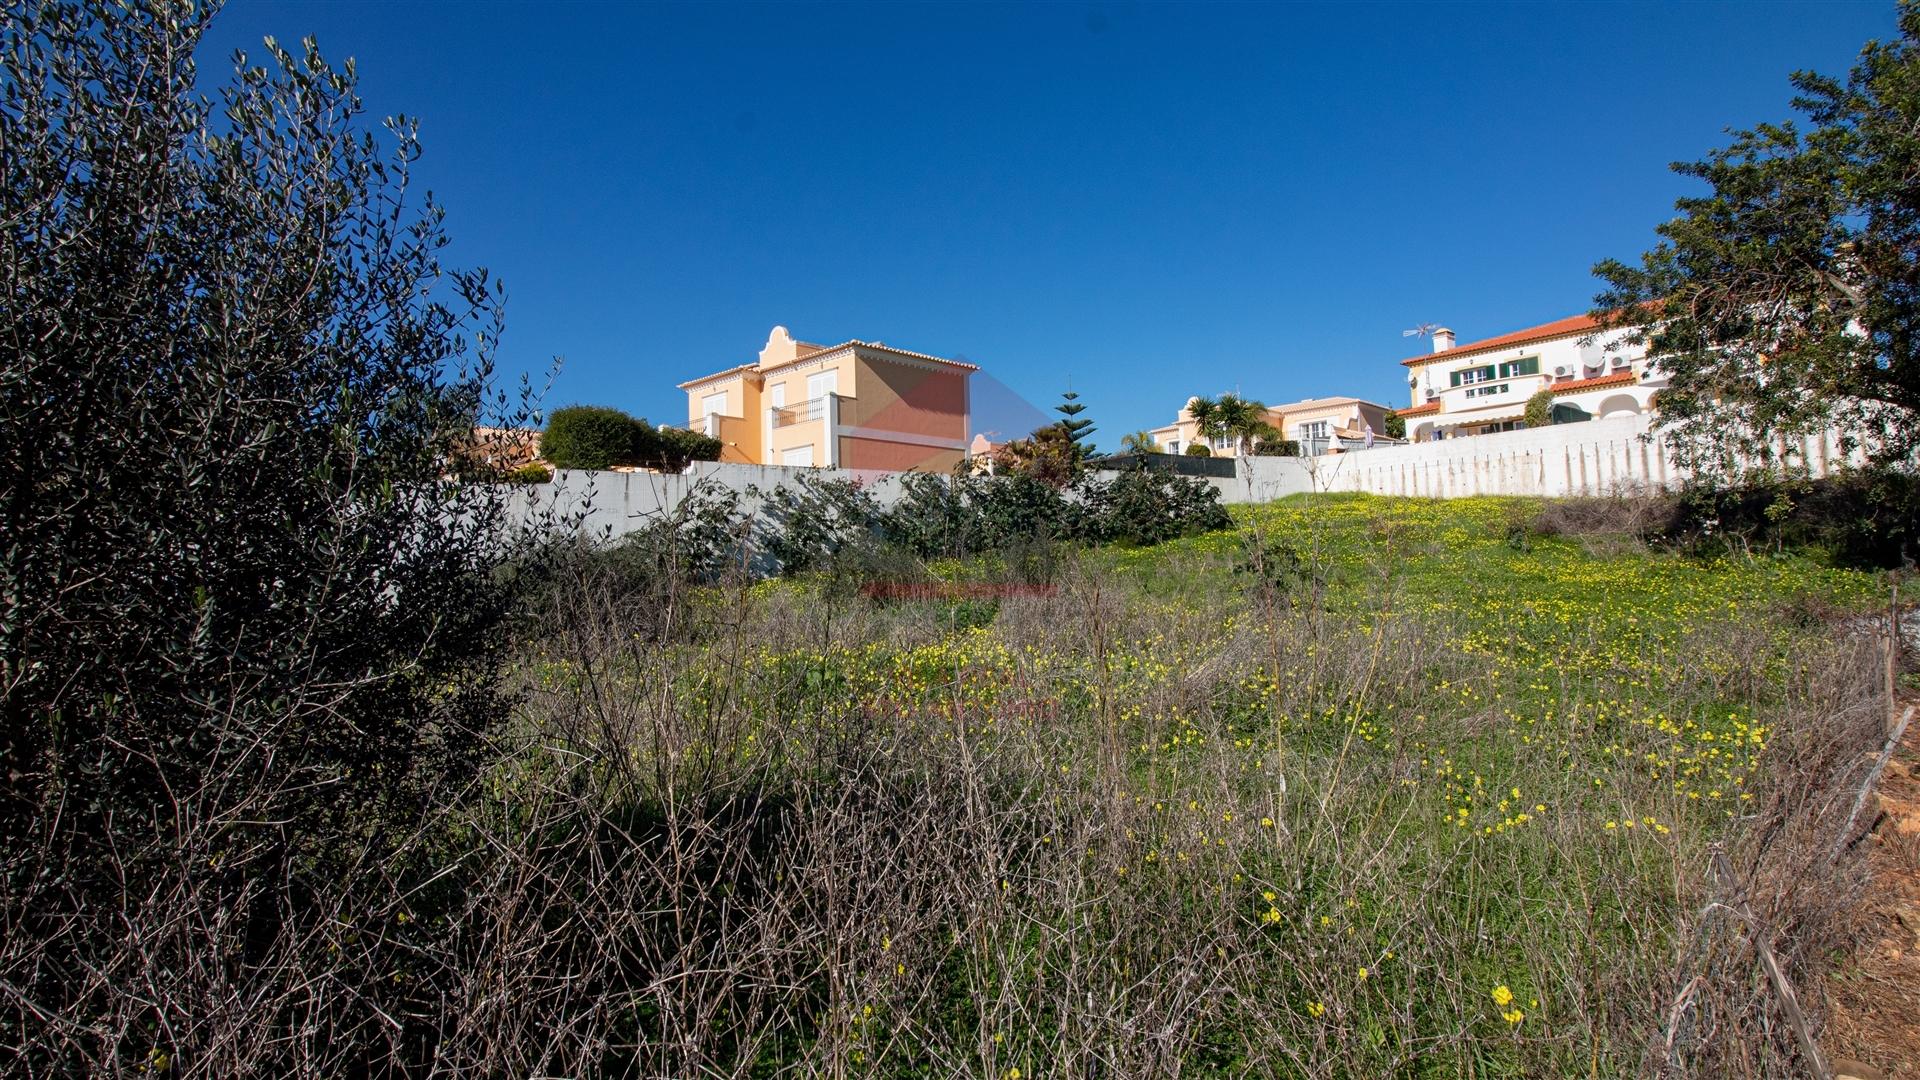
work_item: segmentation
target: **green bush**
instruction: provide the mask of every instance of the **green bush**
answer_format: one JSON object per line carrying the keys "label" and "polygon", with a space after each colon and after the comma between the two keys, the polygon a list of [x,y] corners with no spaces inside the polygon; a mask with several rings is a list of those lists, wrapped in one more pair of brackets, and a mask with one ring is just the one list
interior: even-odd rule
{"label": "green bush", "polygon": [[1205,444],[1196,442],[1189,445],[1184,452],[1185,456],[1204,457],[1212,457],[1212,452]]}
{"label": "green bush", "polygon": [[531,462],[517,467],[507,473],[505,478],[506,482],[513,484],[542,484],[550,482],[553,478],[553,471],[549,466],[535,462]]}
{"label": "green bush", "polygon": [[641,448],[641,430],[645,425],[622,410],[609,407],[576,405],[555,410],[550,416],[540,446],[541,457],[559,469],[603,470],[613,466],[636,464]]}
{"label": "green bush", "polygon": [[1530,397],[1525,404],[1523,416],[1524,423],[1530,428],[1539,428],[1548,426],[1552,423],[1553,391],[1543,388]]}
{"label": "green bush", "polygon": [[1920,475],[1894,470],[1858,470],[1821,479],[1752,477],[1737,485],[1694,483],[1673,504],[1673,513],[1650,538],[1676,543],[1701,553],[1735,550],[1806,548],[1821,549],[1837,564],[1856,567],[1895,568],[1920,562]]}
{"label": "green bush", "polygon": [[724,444],[718,439],[683,428],[656,427],[619,409],[597,406],[571,406],[554,411],[541,441],[541,456],[557,468],[598,470],[618,466],[642,466],[672,471],[683,470],[692,460],[718,461]]}
{"label": "green bush", "polygon": [[654,428],[643,420],[639,422],[639,448],[636,454],[638,463],[665,470],[680,471],[693,461],[718,461],[724,444],[720,440],[688,429],[667,427]]}
{"label": "green bush", "polygon": [[1088,482],[1077,487],[1078,500],[1069,504],[1072,537],[1087,543],[1127,543],[1147,546],[1183,536],[1229,528],[1232,523],[1212,484],[1162,471],[1137,468],[1120,473],[1109,480]]}
{"label": "green bush", "polygon": [[1255,442],[1252,453],[1256,456],[1271,456],[1294,457],[1300,456],[1300,446],[1297,440],[1273,438],[1261,438]]}
{"label": "green bush", "polygon": [[766,492],[751,488],[749,494],[763,496],[760,548],[775,560],[782,572],[791,573],[823,568],[848,549],[871,547],[882,513],[871,495],[849,480],[805,475]]}
{"label": "green bush", "polygon": [[884,510],[869,495],[845,481],[804,477],[766,495],[760,545],[785,573],[858,563],[871,568],[887,551],[907,553],[917,559],[962,558],[988,553],[1016,553],[1047,549],[1056,542],[1155,544],[1169,539],[1230,527],[1230,519],[1211,483],[1142,467],[1103,480],[1084,477],[1063,491],[1029,474],[987,477],[916,475],[903,479],[904,498]]}

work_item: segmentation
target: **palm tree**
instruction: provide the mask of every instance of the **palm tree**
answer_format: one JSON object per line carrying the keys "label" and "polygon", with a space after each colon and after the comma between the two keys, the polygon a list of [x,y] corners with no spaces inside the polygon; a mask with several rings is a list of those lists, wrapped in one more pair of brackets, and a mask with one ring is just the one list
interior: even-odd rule
{"label": "palm tree", "polygon": [[1266,420],[1267,407],[1257,400],[1245,399],[1231,393],[1223,393],[1216,400],[1198,396],[1188,404],[1188,410],[1201,433],[1214,440],[1232,438],[1237,451],[1244,454],[1249,440],[1259,437],[1278,437],[1279,431]]}
{"label": "palm tree", "polygon": [[1125,451],[1135,453],[1152,453],[1159,452],[1158,444],[1151,433],[1145,430],[1138,430],[1122,437],[1122,446]]}

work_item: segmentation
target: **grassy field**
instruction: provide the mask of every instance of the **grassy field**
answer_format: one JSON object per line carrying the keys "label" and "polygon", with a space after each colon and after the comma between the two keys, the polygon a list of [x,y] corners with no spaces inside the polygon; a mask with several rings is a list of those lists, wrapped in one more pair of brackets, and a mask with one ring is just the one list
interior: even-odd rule
{"label": "grassy field", "polygon": [[[1049,584],[996,599],[874,601],[857,591],[872,567],[677,593],[668,633],[635,636],[613,591],[576,594],[528,674],[530,746],[502,790],[550,792],[505,804],[506,825],[597,852],[580,875],[541,894],[580,897],[547,921],[589,920],[622,945],[553,959],[571,974],[567,994],[475,1011],[474,1025],[518,1023],[507,1011],[541,1009],[557,1045],[594,1030],[602,1057],[650,1075],[982,1076],[1300,1076],[1793,1075],[1792,1045],[1709,860],[1723,849],[1793,975],[1822,964],[1862,875],[1851,853],[1833,858],[1862,751],[1876,740],[1876,651],[1840,626],[1879,595],[1875,578],[1795,556],[1703,560],[1645,548],[1601,525],[1568,531],[1530,500],[1421,501],[1323,495],[1237,512],[1235,530],[1167,543],[913,568],[928,581]],[[561,937],[527,929],[520,953],[535,957]]]}

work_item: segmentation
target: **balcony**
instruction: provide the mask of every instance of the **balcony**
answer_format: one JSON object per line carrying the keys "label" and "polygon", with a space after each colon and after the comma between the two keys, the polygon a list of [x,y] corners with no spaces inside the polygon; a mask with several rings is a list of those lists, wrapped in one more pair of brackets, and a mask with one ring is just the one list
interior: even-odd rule
{"label": "balcony", "polygon": [[829,394],[792,406],[771,409],[772,426],[777,429],[817,420],[827,419],[838,403],[838,395]]}

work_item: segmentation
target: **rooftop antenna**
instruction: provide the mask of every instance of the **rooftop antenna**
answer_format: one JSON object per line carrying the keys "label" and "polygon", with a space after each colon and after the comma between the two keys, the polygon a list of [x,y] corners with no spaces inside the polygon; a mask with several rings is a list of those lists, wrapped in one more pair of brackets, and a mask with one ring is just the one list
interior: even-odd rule
{"label": "rooftop antenna", "polygon": [[1440,323],[1422,322],[1413,328],[1401,331],[1403,338],[1420,337],[1427,337],[1432,335],[1434,331],[1440,329]]}

